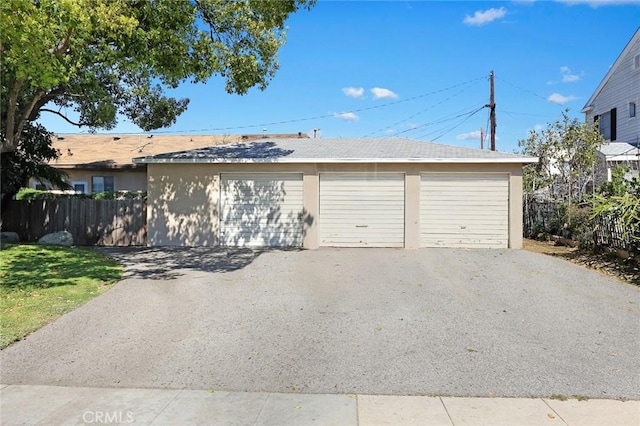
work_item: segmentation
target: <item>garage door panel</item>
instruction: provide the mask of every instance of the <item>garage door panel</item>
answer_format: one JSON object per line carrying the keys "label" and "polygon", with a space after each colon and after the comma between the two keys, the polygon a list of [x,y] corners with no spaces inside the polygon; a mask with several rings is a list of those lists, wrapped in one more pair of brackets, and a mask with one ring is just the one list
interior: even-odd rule
{"label": "garage door panel", "polygon": [[476,217],[471,217],[464,220],[450,219],[443,218],[437,219],[432,219],[431,223],[438,225],[438,227],[447,227],[456,228],[463,227],[489,227],[502,226],[507,227],[508,225],[507,221],[497,220],[492,220],[489,216],[486,220],[481,217],[475,218]]}
{"label": "garage door panel", "polygon": [[303,195],[302,174],[292,173],[232,173],[221,175],[220,204],[220,244],[226,246],[301,246],[303,234]]}
{"label": "garage door panel", "polygon": [[[342,207],[343,208],[337,207],[327,208],[323,210],[323,213],[332,214],[337,214],[339,215],[343,213],[354,212],[365,215],[379,216],[379,212],[366,212],[376,207],[380,207],[379,210],[386,210],[390,212],[390,213],[397,212],[398,206],[397,203],[394,205],[388,205],[366,204],[362,204],[346,206]],[[391,213],[389,216],[393,216]]]}
{"label": "garage door panel", "polygon": [[473,200],[478,200],[476,201],[485,200],[488,198],[495,199],[504,199],[508,198],[501,192],[497,193],[494,191],[475,191],[471,192],[461,191],[454,194],[449,190],[445,192],[436,191],[432,190],[431,196],[433,200],[434,199],[444,200],[446,201],[463,199],[472,201]]}
{"label": "garage door panel", "polygon": [[383,173],[379,174],[351,173],[321,173],[320,178],[320,245],[331,246],[360,247],[362,246],[397,247],[404,247],[404,175]]}
{"label": "garage door panel", "polygon": [[325,221],[333,219],[334,220],[342,220],[346,223],[360,224],[362,222],[367,222],[364,224],[381,224],[390,223],[403,224],[404,220],[401,218],[381,218],[373,216],[360,216],[357,211],[353,213],[349,212],[344,212],[344,214],[326,214],[322,216]]}
{"label": "garage door panel", "polygon": [[430,174],[426,173],[422,175],[421,190],[421,245],[425,247],[508,247],[508,174]]}
{"label": "garage door panel", "polygon": [[453,238],[449,239],[443,238],[436,239],[434,244],[429,246],[430,247],[464,248],[505,248],[504,242],[502,240],[480,239],[458,238],[457,239]]}

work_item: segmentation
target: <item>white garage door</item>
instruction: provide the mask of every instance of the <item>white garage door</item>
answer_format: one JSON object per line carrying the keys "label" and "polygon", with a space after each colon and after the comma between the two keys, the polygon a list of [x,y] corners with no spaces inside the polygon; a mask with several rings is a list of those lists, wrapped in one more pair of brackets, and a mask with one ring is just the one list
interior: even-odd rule
{"label": "white garage door", "polygon": [[319,215],[320,245],[325,246],[366,247],[404,247],[404,175],[385,173],[372,174],[360,173],[321,173],[320,178],[320,211]]}
{"label": "white garage door", "polygon": [[481,247],[508,248],[508,213],[509,197],[508,174],[488,174],[474,173],[464,174],[431,173],[421,175],[421,246],[426,247]]}
{"label": "white garage door", "polygon": [[238,174],[221,174],[220,187],[220,244],[224,246],[301,246],[303,241],[303,195],[302,174],[292,173],[256,173]]}

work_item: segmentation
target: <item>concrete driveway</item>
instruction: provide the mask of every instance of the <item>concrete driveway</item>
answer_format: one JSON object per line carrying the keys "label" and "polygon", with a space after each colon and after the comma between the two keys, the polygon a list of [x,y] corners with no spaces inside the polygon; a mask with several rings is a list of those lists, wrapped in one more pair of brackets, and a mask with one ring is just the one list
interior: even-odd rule
{"label": "concrete driveway", "polygon": [[127,264],[127,277],[106,293],[1,352],[2,368],[0,382],[7,384],[34,384],[107,387],[215,389],[239,391],[529,397],[554,395],[640,399],[640,289],[567,262],[528,251],[431,249],[413,250],[373,249],[323,249],[312,251],[235,251],[175,248],[110,250],[111,254]]}

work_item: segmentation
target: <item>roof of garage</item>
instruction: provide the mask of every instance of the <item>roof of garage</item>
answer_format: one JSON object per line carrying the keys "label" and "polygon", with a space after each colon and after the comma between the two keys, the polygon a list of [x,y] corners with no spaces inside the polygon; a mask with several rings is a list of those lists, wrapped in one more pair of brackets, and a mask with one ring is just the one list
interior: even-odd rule
{"label": "roof of garage", "polygon": [[434,162],[459,163],[529,163],[538,162],[536,157],[526,157],[514,154],[446,145],[401,138],[342,138],[338,139],[263,139],[259,141],[215,146],[137,158],[133,159],[135,163],[319,163],[354,163],[379,162],[394,163],[413,162],[430,163]]}

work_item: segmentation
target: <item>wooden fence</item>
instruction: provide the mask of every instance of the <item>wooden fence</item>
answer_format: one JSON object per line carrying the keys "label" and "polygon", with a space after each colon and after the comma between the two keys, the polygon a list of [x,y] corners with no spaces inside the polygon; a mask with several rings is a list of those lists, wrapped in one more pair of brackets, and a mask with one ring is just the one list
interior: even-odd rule
{"label": "wooden fence", "polygon": [[146,246],[146,201],[137,199],[111,200],[100,200],[71,198],[63,199],[29,200],[11,201],[3,206],[1,227],[3,231],[12,231],[18,233],[22,241],[29,242],[35,242],[45,234],[66,230],[73,235],[75,245],[128,246]]}
{"label": "wooden fence", "polygon": [[523,222],[524,236],[529,237],[535,237],[539,232],[550,233],[554,233],[558,230],[554,229],[557,218],[559,207],[559,203],[551,201],[539,201],[532,197],[525,196],[523,203],[524,212],[523,217]]}
{"label": "wooden fence", "polygon": [[631,253],[636,253],[640,252],[639,240],[632,240],[629,235],[624,236],[624,228],[620,221],[615,219],[604,216],[598,216],[593,219],[595,228],[594,233],[594,243],[598,246],[625,250]]}

